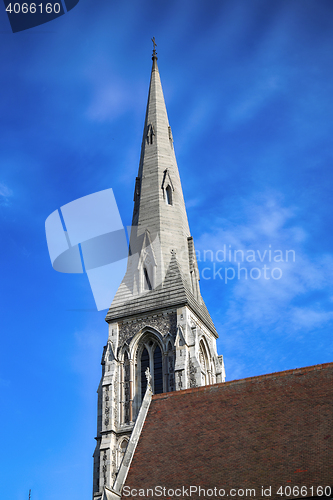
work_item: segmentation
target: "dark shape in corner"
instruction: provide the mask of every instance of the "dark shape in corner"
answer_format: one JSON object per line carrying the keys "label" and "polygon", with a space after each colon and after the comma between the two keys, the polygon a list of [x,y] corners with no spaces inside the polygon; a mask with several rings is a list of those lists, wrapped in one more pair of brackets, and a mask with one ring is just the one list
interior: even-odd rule
{"label": "dark shape in corner", "polygon": [[64,0],[65,2],[66,7],[67,11],[67,12],[71,10],[73,8],[78,4],[79,0]]}
{"label": "dark shape in corner", "polygon": [[[4,4],[13,33],[15,33],[39,26],[55,19],[61,16],[66,12],[63,7],[62,0],[38,0],[33,1],[19,0],[10,1],[4,0]],[[67,11],[71,10],[72,8],[76,6],[79,0],[64,0]]]}

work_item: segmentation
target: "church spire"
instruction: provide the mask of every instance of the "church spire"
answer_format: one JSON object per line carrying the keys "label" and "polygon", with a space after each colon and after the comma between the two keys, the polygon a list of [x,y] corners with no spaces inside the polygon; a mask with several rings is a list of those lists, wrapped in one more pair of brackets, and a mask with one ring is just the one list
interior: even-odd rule
{"label": "church spire", "polygon": [[140,314],[145,311],[167,306],[174,307],[181,303],[189,304],[216,337],[217,333],[200,293],[199,282],[199,274],[193,240],[190,232],[181,183],[173,145],[173,139],[166,108],[157,61],[156,43],[153,37],[152,67],[143,133],[138,174],[136,178],[134,194],[134,206],[130,239],[130,252],[126,275],[115,296],[106,318],[107,322],[128,315],[129,311],[133,314]]}
{"label": "church spire", "polygon": [[[102,356],[102,377],[98,392],[98,420],[96,444],[94,455],[94,500],[101,500],[115,493],[111,488],[116,488],[119,481],[115,480],[120,466],[119,477],[129,465],[128,457],[138,439],[135,420],[140,421],[141,402],[143,411],[148,401],[144,399],[147,383],[145,373],[148,367],[151,376],[150,385],[155,394],[221,382],[225,379],[223,358],[217,355],[216,344],[217,333],[200,293],[198,281],[199,277],[193,240],[190,234],[182,190],[157,62],[156,43],[153,38],[153,60],[138,174],[135,185],[133,219],[130,238],[130,250],[125,277],[119,287],[106,317],[109,327],[109,337]],[[135,436],[129,440],[133,427]]]}
{"label": "church spire", "polygon": [[151,75],[141,149],[141,154],[138,175],[136,179],[132,226],[137,227],[137,236],[141,235],[146,231],[150,232],[150,237],[154,239],[158,236],[161,247],[164,270],[166,272],[171,259],[171,251],[175,252],[178,260],[187,278],[189,273],[188,254],[188,240],[190,233],[180,179],[174,151],[172,134],[169,122],[158,68],[155,37],[153,40],[153,50]]}

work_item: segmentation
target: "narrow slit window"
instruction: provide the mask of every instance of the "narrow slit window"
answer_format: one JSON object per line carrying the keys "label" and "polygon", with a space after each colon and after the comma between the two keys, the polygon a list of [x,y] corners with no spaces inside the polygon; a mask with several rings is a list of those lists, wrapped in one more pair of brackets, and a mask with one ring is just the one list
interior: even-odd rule
{"label": "narrow slit window", "polygon": [[152,288],[151,281],[150,281],[147,269],[144,266],[144,289],[147,290],[152,290]]}
{"label": "narrow slit window", "polygon": [[162,355],[161,350],[159,346],[156,346],[153,359],[154,361],[154,394],[164,393],[163,392],[163,381],[162,360]]}
{"label": "narrow slit window", "polygon": [[147,132],[147,143],[149,144],[153,144],[154,140],[154,136],[155,134],[153,126],[150,124],[149,124]]}
{"label": "narrow slit window", "polygon": [[166,202],[168,205],[172,205],[172,190],[169,184],[166,189]]}
{"label": "narrow slit window", "polygon": [[125,352],[124,359],[124,413],[124,423],[129,423],[130,421],[129,415],[130,397],[130,364],[127,352]]}
{"label": "narrow slit window", "polygon": [[128,442],[127,440],[123,440],[118,450],[118,467],[120,467],[120,465],[124,456],[127,446]]}
{"label": "narrow slit window", "polygon": [[146,348],[144,348],[144,349],[141,356],[141,396],[142,400],[145,394],[147,385],[147,381],[145,372],[146,370],[149,366],[149,356],[148,352]]}

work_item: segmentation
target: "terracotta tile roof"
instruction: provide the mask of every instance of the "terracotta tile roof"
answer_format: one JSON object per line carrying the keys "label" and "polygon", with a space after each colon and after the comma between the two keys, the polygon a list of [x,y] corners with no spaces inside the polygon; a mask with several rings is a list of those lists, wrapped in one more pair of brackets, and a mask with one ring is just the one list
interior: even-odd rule
{"label": "terracotta tile roof", "polygon": [[[333,363],[314,366],[281,372],[224,383],[154,396],[141,435],[125,485],[129,488],[151,488],[163,486],[169,489],[193,486],[204,488],[226,489],[226,496],[232,488],[256,488],[256,499],[263,498],[261,487],[272,487],[271,498],[294,498],[302,494],[276,495],[278,488],[297,485],[307,487],[307,497],[316,496],[316,486],[333,485],[333,407]],[[191,498],[199,498],[198,493],[193,493]],[[181,498],[187,497],[182,492]],[[200,498],[209,496],[201,494]]]}

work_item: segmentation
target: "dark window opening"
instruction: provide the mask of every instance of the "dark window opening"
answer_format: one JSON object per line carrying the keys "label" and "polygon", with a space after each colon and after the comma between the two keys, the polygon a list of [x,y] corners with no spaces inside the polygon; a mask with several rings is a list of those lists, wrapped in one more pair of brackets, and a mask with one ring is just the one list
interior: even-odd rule
{"label": "dark window opening", "polygon": [[130,365],[127,352],[125,352],[124,359],[124,420],[125,424],[130,422],[129,413],[129,408],[130,386]]}
{"label": "dark window opening", "polygon": [[147,349],[145,348],[142,353],[141,358],[141,398],[143,399],[146,389],[147,385],[147,381],[145,372],[148,367],[149,369],[149,355]]}
{"label": "dark window opening", "polygon": [[162,354],[159,346],[156,346],[154,353],[154,394],[158,394],[163,392],[163,383],[162,362]]}
{"label": "dark window opening", "polygon": [[170,185],[168,185],[166,189],[166,202],[168,205],[172,205],[172,191]]}
{"label": "dark window opening", "polygon": [[153,144],[154,138],[155,133],[154,132],[153,126],[150,124],[148,127],[147,136],[147,140],[148,144]]}
{"label": "dark window opening", "polygon": [[148,272],[146,268],[144,268],[144,289],[147,290],[152,290],[152,286],[149,277]]}

